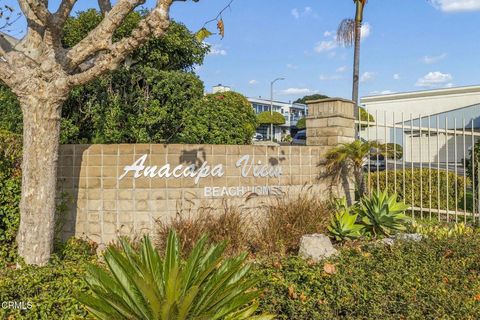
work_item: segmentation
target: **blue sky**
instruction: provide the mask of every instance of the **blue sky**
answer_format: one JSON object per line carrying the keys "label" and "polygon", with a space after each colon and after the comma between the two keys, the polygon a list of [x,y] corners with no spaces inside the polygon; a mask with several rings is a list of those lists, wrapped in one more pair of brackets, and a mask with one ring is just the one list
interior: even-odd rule
{"label": "blue sky", "polygon": [[[350,0],[234,0],[231,9],[223,14],[227,33],[222,41],[217,35],[206,40],[212,45],[212,52],[197,71],[209,91],[213,85],[220,83],[230,86],[235,90],[251,97],[269,97],[269,82],[276,77],[286,77],[285,81],[278,82],[275,87],[275,98],[281,100],[293,100],[306,94],[319,93],[347,98],[351,98],[352,48],[340,48],[334,39],[336,29],[341,19],[354,16],[354,3]],[[390,92],[397,92],[480,84],[480,29],[477,24],[480,19],[480,0],[433,0],[434,4],[424,0],[369,0],[365,12],[365,27],[361,58],[361,80],[360,92],[361,96]],[[172,18],[187,25],[193,31],[200,29],[205,22],[215,16],[230,0],[205,0],[197,2],[175,2],[171,12]],[[88,1],[79,1],[78,9],[84,8]],[[209,27],[215,30],[215,22]]]}
{"label": "blue sky", "polygon": [[[199,72],[207,87],[220,83],[231,86],[236,90],[251,96],[269,96],[269,82],[277,76],[286,77],[285,81],[277,83],[276,96],[284,100],[295,99],[305,93],[321,92],[330,96],[351,97],[352,49],[337,47],[334,37],[336,28],[341,20],[354,15],[354,6],[351,0],[323,0],[319,1],[297,0],[235,0],[231,10],[224,14],[226,26],[226,37],[222,40],[214,37],[208,40],[215,50],[206,60]],[[480,1],[443,1],[434,6],[423,0],[369,0],[365,13],[365,22],[369,27],[362,42],[361,65],[362,82],[360,90],[362,95],[418,90],[441,87],[480,84],[480,29],[478,23],[480,16]],[[173,18],[184,22],[192,29],[197,28],[224,5],[225,0],[211,0],[188,5],[178,2],[172,12]]]}

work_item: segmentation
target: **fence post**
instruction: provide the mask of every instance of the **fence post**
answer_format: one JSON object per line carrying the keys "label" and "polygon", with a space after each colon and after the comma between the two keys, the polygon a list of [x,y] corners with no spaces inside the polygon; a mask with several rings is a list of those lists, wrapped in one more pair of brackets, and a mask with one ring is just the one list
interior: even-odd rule
{"label": "fence post", "polygon": [[[355,141],[355,131],[354,102],[349,100],[338,98],[330,98],[318,100],[307,101],[308,109],[308,115],[306,118],[306,126],[307,146],[319,146],[324,147],[325,152],[330,149],[342,143],[349,143]],[[353,179],[351,173],[350,175],[341,177],[341,181],[336,182],[337,188],[332,185],[332,189],[337,191],[340,195],[344,194],[350,204],[353,202],[355,189]]]}

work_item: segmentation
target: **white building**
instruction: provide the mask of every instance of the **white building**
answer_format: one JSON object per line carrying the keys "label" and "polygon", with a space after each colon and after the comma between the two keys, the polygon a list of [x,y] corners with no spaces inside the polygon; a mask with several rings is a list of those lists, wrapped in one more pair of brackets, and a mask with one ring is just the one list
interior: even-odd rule
{"label": "white building", "polygon": [[222,85],[223,84],[218,84],[217,86],[213,86],[212,91],[213,94],[220,93],[228,92],[232,91],[230,87]]}
{"label": "white building", "polygon": [[[307,105],[295,103],[287,102],[273,101],[273,111],[282,114],[285,118],[285,124],[277,126],[274,126],[274,137],[277,141],[281,141],[285,136],[290,135],[296,131],[296,125],[299,120],[305,117],[308,113]],[[271,103],[269,99],[255,98],[248,98],[256,114],[270,111]],[[262,126],[257,129],[258,133],[262,134],[265,138],[269,137],[270,126]]]}
{"label": "white building", "polygon": [[[367,128],[363,127],[359,135],[365,140],[376,140],[383,143],[396,143],[404,147],[404,158],[410,162],[460,162],[468,152],[480,128],[480,86],[461,87],[373,96],[368,96],[361,99],[361,104],[375,119],[375,123],[370,124]],[[464,130],[466,136],[464,140]]]}

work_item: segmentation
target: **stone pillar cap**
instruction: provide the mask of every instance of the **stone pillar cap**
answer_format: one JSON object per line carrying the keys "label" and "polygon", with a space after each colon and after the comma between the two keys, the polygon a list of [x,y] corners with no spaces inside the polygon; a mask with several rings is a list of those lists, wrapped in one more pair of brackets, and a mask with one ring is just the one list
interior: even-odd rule
{"label": "stone pillar cap", "polygon": [[319,103],[330,102],[339,101],[347,103],[355,104],[355,102],[351,100],[343,98],[335,97],[331,98],[327,98],[323,99],[311,100],[306,101],[307,106],[308,104],[312,104]]}

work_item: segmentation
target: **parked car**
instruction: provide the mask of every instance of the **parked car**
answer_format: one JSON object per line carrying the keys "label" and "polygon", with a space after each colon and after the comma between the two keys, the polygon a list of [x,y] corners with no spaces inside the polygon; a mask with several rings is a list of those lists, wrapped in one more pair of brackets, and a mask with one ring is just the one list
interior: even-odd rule
{"label": "parked car", "polygon": [[366,158],[363,163],[363,167],[365,171],[371,170],[369,171],[371,172],[380,171],[384,171],[386,168],[386,163],[385,158],[382,154],[376,155],[377,154],[370,156],[370,159]]}
{"label": "parked car", "polygon": [[259,133],[255,133],[254,138],[253,136],[253,141],[263,141],[264,139],[263,135]]}
{"label": "parked car", "polygon": [[292,142],[290,143],[293,145],[298,145],[305,146],[306,144],[306,130],[301,130],[297,132],[293,138]]}

